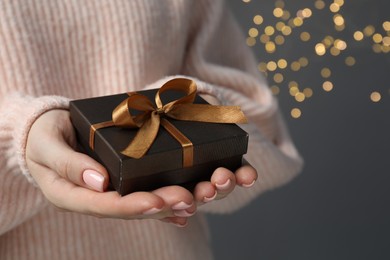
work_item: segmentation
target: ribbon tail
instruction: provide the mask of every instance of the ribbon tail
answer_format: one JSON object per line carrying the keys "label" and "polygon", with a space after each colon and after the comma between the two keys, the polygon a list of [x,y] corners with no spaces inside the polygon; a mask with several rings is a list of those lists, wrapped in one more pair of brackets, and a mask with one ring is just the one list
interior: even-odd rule
{"label": "ribbon tail", "polygon": [[136,135],[129,145],[124,149],[121,153],[129,157],[138,159],[144,156],[151,146],[155,139],[157,135],[159,129],[160,121],[160,117],[154,113],[151,113],[150,119],[145,122],[138,131]]}
{"label": "ribbon tail", "polygon": [[169,110],[168,116],[178,120],[193,121],[215,123],[247,123],[247,120],[244,114],[241,110],[239,106],[218,106],[203,104],[178,104],[170,112]]}

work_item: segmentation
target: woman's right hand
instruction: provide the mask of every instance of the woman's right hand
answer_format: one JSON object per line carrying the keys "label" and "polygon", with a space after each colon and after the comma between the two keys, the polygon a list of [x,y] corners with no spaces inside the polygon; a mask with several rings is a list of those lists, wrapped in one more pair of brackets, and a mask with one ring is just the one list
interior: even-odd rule
{"label": "woman's right hand", "polygon": [[[75,133],[69,117],[69,112],[65,110],[51,110],[40,116],[31,127],[28,137],[26,151],[26,161],[30,173],[48,200],[57,207],[64,210],[102,217],[129,219],[158,219],[170,222],[179,226],[185,226],[188,217],[194,214],[196,210],[196,203],[192,194],[187,190],[179,186],[168,186],[149,192],[135,192],[122,197],[115,191],[105,191],[109,181],[109,177],[105,168],[89,156],[75,151],[76,143]],[[205,197],[213,196],[205,190]]]}

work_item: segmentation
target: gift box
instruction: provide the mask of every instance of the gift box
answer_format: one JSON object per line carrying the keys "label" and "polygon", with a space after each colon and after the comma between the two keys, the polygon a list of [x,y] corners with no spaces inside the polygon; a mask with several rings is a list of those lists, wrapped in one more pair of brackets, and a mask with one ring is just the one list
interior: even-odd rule
{"label": "gift box", "polygon": [[192,80],[184,79],[176,79],[168,82],[161,88],[152,90],[75,100],[70,102],[70,116],[75,129],[79,145],[82,150],[105,166],[110,176],[110,186],[120,194],[125,195],[135,191],[146,191],[169,185],[180,185],[190,189],[199,181],[208,180],[216,168],[224,167],[233,171],[241,166],[242,156],[247,152],[248,134],[233,122],[241,123],[245,121],[242,113],[235,107],[211,106],[206,101],[196,94],[196,85]]}

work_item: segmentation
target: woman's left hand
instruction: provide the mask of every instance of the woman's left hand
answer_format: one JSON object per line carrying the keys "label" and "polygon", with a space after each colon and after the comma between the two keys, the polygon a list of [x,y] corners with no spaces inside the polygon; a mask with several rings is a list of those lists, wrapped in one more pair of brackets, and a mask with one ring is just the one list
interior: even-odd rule
{"label": "woman's left hand", "polygon": [[[233,191],[237,185],[246,188],[253,186],[256,181],[258,176],[256,170],[251,166],[247,162],[244,165],[235,171],[235,173],[225,168],[217,168],[214,172],[210,180],[211,181],[204,181],[197,184],[196,185],[193,192],[194,200],[198,206],[205,204],[214,200],[218,200],[223,199],[229,195]],[[180,217],[177,216],[173,217],[168,217],[163,220],[167,222],[180,223],[186,223],[186,217]]]}

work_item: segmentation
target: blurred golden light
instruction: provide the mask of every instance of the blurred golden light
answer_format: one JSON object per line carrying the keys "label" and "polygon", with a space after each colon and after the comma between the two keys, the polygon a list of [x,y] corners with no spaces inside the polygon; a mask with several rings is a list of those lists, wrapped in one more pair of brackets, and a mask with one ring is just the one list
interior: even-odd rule
{"label": "blurred golden light", "polygon": [[348,56],[347,58],[346,56],[345,63],[347,66],[351,66],[355,65],[356,61],[354,57],[350,56]]}
{"label": "blurred golden light", "polygon": [[324,47],[328,48],[334,43],[334,39],[333,37],[328,35],[328,36],[325,37],[322,41],[322,43],[326,46]]}
{"label": "blurred golden light", "polygon": [[344,0],[334,0],[334,4],[335,3],[340,6],[340,7],[344,5]]}
{"label": "blurred golden light", "polygon": [[334,56],[338,56],[339,55],[341,51],[337,48],[336,47],[332,47],[330,50],[331,55]]}
{"label": "blurred golden light", "polygon": [[312,12],[311,9],[307,8],[305,8],[302,10],[302,14],[304,18],[308,18],[312,16]]}
{"label": "blurred golden light", "polygon": [[300,57],[298,61],[302,67],[306,67],[307,66],[309,62],[307,58],[305,57],[301,57],[301,59]]}
{"label": "blurred golden light", "polygon": [[373,41],[376,43],[381,43],[383,38],[381,34],[377,33],[375,33],[372,37]]}
{"label": "blurred golden light", "polygon": [[382,28],[386,31],[390,31],[390,21],[385,21],[382,26],[384,27]]}
{"label": "blurred golden light", "polygon": [[298,108],[293,108],[291,111],[291,116],[296,119],[302,116],[300,115],[302,114],[300,109]]}
{"label": "blurred golden light", "polygon": [[275,76],[274,74],[273,79],[275,83],[279,83],[283,82],[284,78],[282,74],[280,73],[275,73]]}
{"label": "blurred golden light", "polygon": [[250,28],[248,32],[249,36],[252,37],[257,37],[259,32],[258,31],[256,28]]}
{"label": "blurred golden light", "polygon": [[303,14],[303,10],[298,10],[296,14],[296,16],[303,19],[304,18]]}
{"label": "blurred golden light", "polygon": [[340,6],[336,3],[332,3],[329,8],[331,12],[336,13],[340,10]]}
{"label": "blurred golden light", "polygon": [[320,10],[324,8],[325,6],[325,2],[321,0],[316,0],[314,5],[316,6],[314,7]]}
{"label": "blurred golden light", "polygon": [[265,34],[269,36],[273,35],[275,31],[275,29],[271,26],[267,26],[264,30]]}
{"label": "blurred golden light", "polygon": [[304,93],[300,92],[299,92],[294,96],[296,101],[298,102],[302,102],[304,101],[306,97],[305,97]]}
{"label": "blurred golden light", "polygon": [[335,30],[339,31],[343,31],[345,28],[345,24],[341,24],[343,25],[335,25]]}
{"label": "blurred golden light", "polygon": [[325,67],[325,69],[324,67],[321,71],[321,76],[324,78],[329,78],[331,75],[331,71],[330,69]]}
{"label": "blurred golden light", "polygon": [[370,25],[366,26],[363,30],[363,32],[366,37],[369,37],[374,34],[375,30],[374,26]]}
{"label": "blurred golden light", "polygon": [[347,43],[345,41],[338,39],[336,39],[334,43],[334,47],[335,47],[340,50],[345,50],[347,47]]}
{"label": "blurred golden light", "polygon": [[282,31],[282,30],[285,25],[285,23],[281,21],[280,21],[276,23],[275,27],[278,31]]}
{"label": "blurred golden light", "polygon": [[379,102],[381,99],[381,94],[379,92],[375,91],[371,93],[370,98],[372,102]]}
{"label": "blurred golden light", "polygon": [[254,15],[253,22],[257,25],[259,25],[263,23],[263,17],[260,15],[256,15],[255,17]]}
{"label": "blurred golden light", "polygon": [[278,7],[273,10],[273,15],[278,18],[282,17],[283,13],[283,9]]}
{"label": "blurred golden light", "polygon": [[381,53],[382,49],[380,44],[375,43],[375,44],[372,45],[372,48],[375,53]]}
{"label": "blurred golden light", "polygon": [[332,82],[328,81],[325,81],[322,86],[324,90],[328,92],[332,90],[333,89],[333,85]]}
{"label": "blurred golden light", "polygon": [[385,53],[389,53],[390,51],[390,46],[386,45],[382,45],[381,48],[382,52]]}
{"label": "blurred golden light", "polygon": [[364,36],[362,32],[360,31],[356,31],[353,36],[356,41],[361,41],[362,40]]}
{"label": "blurred golden light", "polygon": [[303,94],[304,94],[306,98],[308,98],[312,97],[313,93],[312,89],[310,88],[306,88],[303,90]]}
{"label": "blurred golden light", "polygon": [[290,88],[289,91],[290,95],[294,97],[295,97],[296,94],[299,93],[299,90],[297,86],[294,86]]}
{"label": "blurred golden light", "polygon": [[293,20],[293,22],[294,26],[298,27],[302,25],[303,23],[303,19],[299,17],[295,17]]}
{"label": "blurred golden light", "polygon": [[270,41],[270,37],[268,35],[264,34],[263,33],[260,37],[260,41],[264,44]]}
{"label": "blurred golden light", "polygon": [[281,45],[284,44],[285,40],[283,36],[281,35],[279,35],[275,37],[275,42],[277,45]]}
{"label": "blurred golden light", "polygon": [[275,3],[275,7],[278,7],[283,9],[285,6],[285,5],[284,1],[280,0],[277,0]]}
{"label": "blurred golden light", "polygon": [[295,61],[293,62],[292,62],[290,66],[292,71],[296,71],[300,70],[301,66],[301,64],[299,62]]}
{"label": "blurred golden light", "polygon": [[289,88],[295,87],[298,88],[298,83],[295,81],[290,81],[288,84]]}
{"label": "blurred golden light", "polygon": [[316,51],[317,55],[322,56],[326,53],[326,49],[324,44],[320,43],[318,43],[317,45],[316,43],[315,49],[315,53]]}
{"label": "blurred golden light", "polygon": [[344,18],[339,14],[335,14],[337,15],[334,15],[333,20],[335,24],[339,26],[343,25],[345,21],[344,22]]}
{"label": "blurred golden light", "polygon": [[388,36],[382,38],[384,39],[382,40],[384,45],[386,46],[390,46],[390,37]]}
{"label": "blurred golden light", "polygon": [[310,35],[308,32],[303,32],[300,34],[300,38],[301,40],[307,42],[305,41],[309,41],[311,36]]}
{"label": "blurred golden light", "polygon": [[247,37],[246,42],[246,43],[249,47],[253,47],[256,43],[256,39],[252,37]]}
{"label": "blurred golden light", "polygon": [[287,36],[291,34],[292,30],[290,26],[285,26],[284,28],[283,26],[282,33],[282,34]]}
{"label": "blurred golden light", "polygon": [[241,0],[245,3],[248,3],[252,0]]}
{"label": "blurred golden light", "polygon": [[265,46],[265,50],[269,53],[274,53],[276,51],[276,47],[274,42],[270,41],[266,43]]}
{"label": "blurred golden light", "polygon": [[275,71],[277,69],[277,65],[276,62],[272,61],[269,61],[267,64],[267,70],[271,71]]}
{"label": "blurred golden light", "polygon": [[289,21],[288,19],[288,26],[292,27],[293,29],[295,26],[293,20],[294,19],[290,19]]}
{"label": "blurred golden light", "polygon": [[267,64],[264,62],[260,62],[258,66],[258,70],[262,72],[266,72],[267,70]]}
{"label": "blurred golden light", "polygon": [[289,19],[291,15],[289,11],[286,10],[285,9],[281,18],[284,20],[288,20]]}
{"label": "blurred golden light", "polygon": [[280,88],[278,86],[274,85],[272,86],[270,87],[272,88],[270,88],[273,95],[278,95],[280,92]]}
{"label": "blurred golden light", "polygon": [[284,59],[279,59],[277,63],[277,64],[280,69],[284,69],[286,68],[288,64],[286,60]]}

